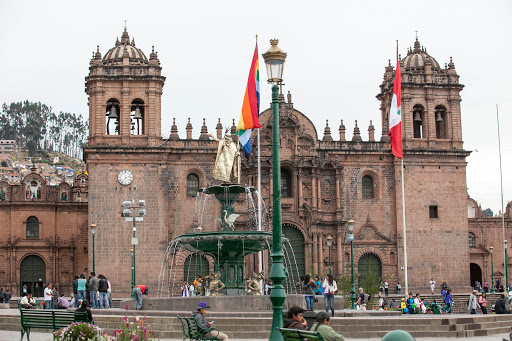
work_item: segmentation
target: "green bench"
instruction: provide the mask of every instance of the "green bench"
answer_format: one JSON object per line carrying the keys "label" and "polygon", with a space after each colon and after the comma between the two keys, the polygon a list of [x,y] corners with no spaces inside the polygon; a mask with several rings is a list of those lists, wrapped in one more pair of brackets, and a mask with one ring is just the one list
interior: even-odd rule
{"label": "green bench", "polygon": [[204,337],[199,331],[200,329],[195,319],[191,317],[186,317],[176,316],[180,321],[182,325],[184,336],[183,340],[186,341],[187,337],[191,341],[207,340],[214,341],[220,341],[220,339],[216,337]]}
{"label": "green bench", "polygon": [[306,339],[309,341],[323,341],[323,339],[320,333],[316,331],[309,331],[294,329],[282,328],[278,328],[281,333],[285,341],[302,341]]}
{"label": "green bench", "polygon": [[90,322],[88,316],[88,312],[72,312],[65,310],[48,310],[26,309],[20,309],[21,323],[21,337],[20,341],[22,341],[25,334],[27,335],[27,340],[30,340],[30,328],[53,329],[53,332],[69,325],[74,322]]}

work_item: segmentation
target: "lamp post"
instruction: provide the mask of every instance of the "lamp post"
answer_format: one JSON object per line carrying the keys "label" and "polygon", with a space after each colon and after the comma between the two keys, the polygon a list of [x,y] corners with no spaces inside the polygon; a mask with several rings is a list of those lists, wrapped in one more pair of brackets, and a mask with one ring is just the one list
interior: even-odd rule
{"label": "lamp post", "polygon": [[90,229],[92,236],[92,271],[95,272],[95,235],[97,231],[97,227],[96,224],[92,224],[90,225]]}
{"label": "lamp post", "polygon": [[[138,245],[138,238],[136,238],[136,222],[142,222],[143,218],[146,214],[146,209],[144,208],[146,204],[145,200],[139,200],[137,205],[134,198],[132,201],[127,200],[123,202],[122,216],[126,218],[124,220],[132,222],[132,226],[133,234],[131,240],[132,249],[130,251],[130,255],[132,256],[131,287],[133,288],[136,284],[136,245]],[[133,292],[131,294],[132,299],[134,297]]]}
{"label": "lamp post", "polygon": [[352,219],[347,222],[347,230],[346,241],[351,243],[351,309],[355,310],[355,306],[356,296],[355,288],[354,267],[353,247],[354,235],[354,222]]}
{"label": "lamp post", "polygon": [[326,239],[329,251],[329,271],[332,275],[332,271],[331,254],[331,247],[333,243],[333,237],[330,235],[328,235]]}
{"label": "lamp post", "polygon": [[492,246],[488,249],[490,249],[491,259],[491,281],[492,279],[491,288],[491,293],[495,293],[495,285],[494,278],[493,261],[493,248]]}
{"label": "lamp post", "polygon": [[273,308],[273,317],[272,328],[269,340],[276,341],[281,341],[284,339],[278,329],[283,327],[283,305],[286,298],[286,295],[283,283],[287,276],[287,272],[283,264],[282,237],[281,202],[281,182],[280,159],[279,124],[279,86],[283,81],[282,76],[284,63],[287,55],[279,48],[277,39],[272,39],[270,49],[263,54],[266,66],[268,77],[268,82],[272,84],[272,108],[273,122],[272,126],[273,134],[273,163],[272,167],[273,181],[272,201],[273,219],[272,223],[273,231],[272,252],[271,256],[272,260],[269,276],[274,285],[270,297]]}
{"label": "lamp post", "polygon": [[504,251],[505,255],[504,259],[505,259],[504,263],[505,271],[505,282],[506,280],[505,286],[507,293],[509,290],[508,273],[508,264],[507,253],[508,241],[506,240],[504,240]]}

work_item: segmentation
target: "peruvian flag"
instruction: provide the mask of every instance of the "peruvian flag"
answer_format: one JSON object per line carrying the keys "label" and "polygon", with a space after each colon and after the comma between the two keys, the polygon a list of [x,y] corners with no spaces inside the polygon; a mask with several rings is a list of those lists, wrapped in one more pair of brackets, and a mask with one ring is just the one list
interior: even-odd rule
{"label": "peruvian flag", "polygon": [[389,133],[390,139],[393,155],[400,159],[403,159],[402,138],[401,111],[401,78],[399,61],[398,56],[398,46],[397,48],[397,57],[396,70],[394,82],[393,95],[391,103],[389,118]]}

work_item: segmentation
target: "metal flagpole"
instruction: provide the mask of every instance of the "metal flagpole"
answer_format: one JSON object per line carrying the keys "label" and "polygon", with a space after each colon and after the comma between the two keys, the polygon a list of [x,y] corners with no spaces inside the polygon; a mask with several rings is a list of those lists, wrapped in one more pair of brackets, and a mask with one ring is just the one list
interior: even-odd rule
{"label": "metal flagpole", "polygon": [[[499,152],[500,170],[501,192],[501,215],[502,219],[503,241],[503,246],[505,251],[504,253],[504,264],[507,268],[506,250],[505,250],[506,246],[505,241],[506,237],[505,236],[505,228],[504,219],[505,211],[504,213],[503,191],[502,168],[501,150],[501,146],[499,118],[498,106],[496,103],[497,115],[497,120],[498,136]],[[508,270],[509,269],[505,268],[505,282],[506,280],[505,287],[508,292]]]}
{"label": "metal flagpole", "polygon": [[[257,189],[259,194],[257,200],[258,198],[258,231],[262,231],[262,212],[261,207],[262,203],[261,194],[262,196],[261,189],[261,166],[260,143],[260,130],[258,127],[257,132],[257,169],[258,173],[257,184]],[[258,270],[260,274],[263,270],[263,250],[258,253]],[[260,287],[263,291],[263,280],[260,280]]]}
{"label": "metal flagpole", "polygon": [[407,257],[406,236],[406,231],[405,210],[405,197],[404,192],[405,194],[404,187],[403,160],[403,156],[402,154],[401,165],[401,172],[402,194],[402,200],[403,222],[403,234],[404,256],[404,260],[405,290],[407,296],[409,292],[408,289],[408,282]]}

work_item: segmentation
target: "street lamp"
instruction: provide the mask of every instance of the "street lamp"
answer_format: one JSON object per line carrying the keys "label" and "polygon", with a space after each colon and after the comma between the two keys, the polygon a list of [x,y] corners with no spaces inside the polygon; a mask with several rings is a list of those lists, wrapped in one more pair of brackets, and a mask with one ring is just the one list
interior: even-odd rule
{"label": "street lamp", "polygon": [[491,293],[495,293],[495,290],[494,285],[495,287],[494,278],[493,261],[493,248],[492,246],[488,249],[490,249],[491,259],[491,281],[492,279],[491,288]]}
{"label": "street lamp", "polygon": [[505,286],[507,293],[509,290],[508,273],[508,264],[507,253],[508,241],[506,240],[504,240],[504,245],[505,259],[504,263],[505,271],[505,282],[506,280]]}
{"label": "street lamp", "polygon": [[90,231],[92,235],[92,271],[95,272],[95,235],[97,231],[97,227],[96,224],[91,224],[90,227]]}
{"label": "street lamp", "polygon": [[281,182],[279,128],[279,86],[283,80],[282,76],[286,53],[279,48],[277,39],[272,39],[270,49],[263,56],[266,66],[268,77],[268,82],[272,84],[272,108],[273,122],[272,126],[273,134],[273,162],[272,166],[273,182],[273,189],[272,193],[273,199],[273,219],[272,223],[273,231],[272,254],[271,253],[272,262],[269,277],[274,284],[270,297],[273,307],[273,319],[271,332],[269,340],[276,341],[281,341],[284,339],[278,329],[283,327],[283,305],[286,298],[285,290],[282,283],[287,278],[287,272],[283,265],[282,236],[281,203]]}
{"label": "street lamp", "polygon": [[352,219],[347,222],[347,230],[346,241],[351,243],[351,309],[355,309],[356,294],[355,289],[354,268],[353,246],[354,236],[354,222]]}
{"label": "street lamp", "polygon": [[[143,218],[146,214],[146,200],[139,200],[137,204],[134,198],[132,201],[127,200],[122,202],[122,211],[121,215],[126,219],[124,220],[132,222],[132,226],[133,234],[131,240],[131,245],[130,254],[132,259],[131,274],[131,287],[133,288],[136,284],[136,245],[138,245],[138,238],[136,238],[136,222],[142,222]],[[133,292],[131,294],[132,299],[134,297]]]}
{"label": "street lamp", "polygon": [[326,239],[329,251],[329,271],[332,275],[332,271],[331,254],[331,247],[333,243],[333,237],[330,235],[328,235]]}

